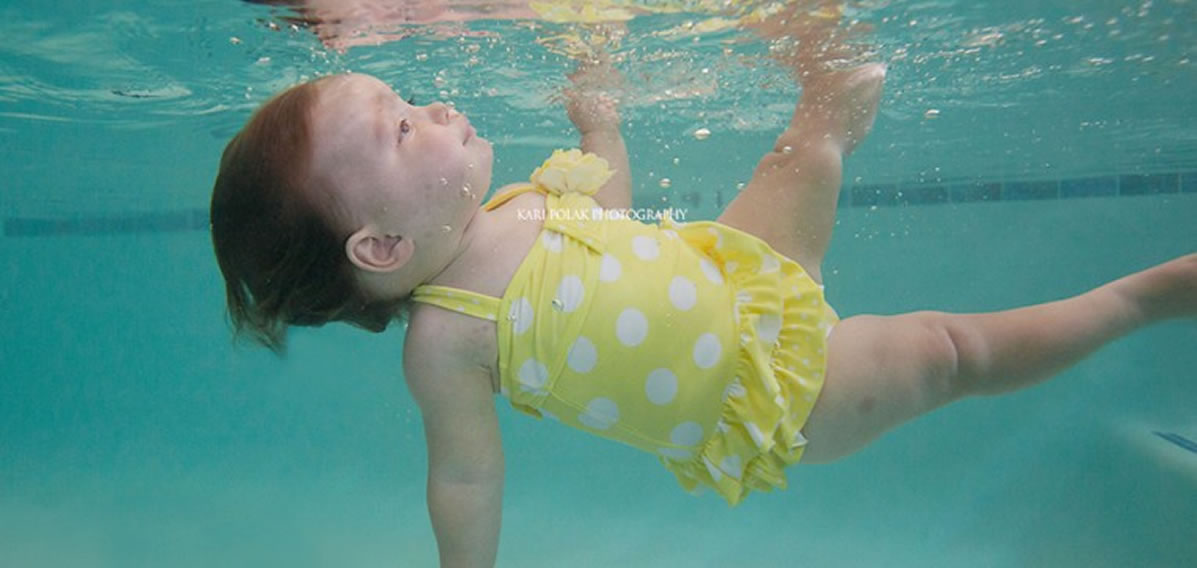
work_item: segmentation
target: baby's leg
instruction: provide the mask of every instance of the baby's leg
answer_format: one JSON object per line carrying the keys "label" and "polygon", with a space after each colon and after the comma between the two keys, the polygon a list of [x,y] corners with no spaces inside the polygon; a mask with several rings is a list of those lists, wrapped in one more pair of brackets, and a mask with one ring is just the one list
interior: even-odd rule
{"label": "baby's leg", "polygon": [[770,244],[775,250],[800,263],[815,280],[821,283],[821,264],[830,241],[842,177],[842,158],[851,152],[870,130],[881,93],[886,68],[878,63],[850,70],[826,73],[805,79],[801,98],[788,128],[777,140],[773,150],[761,159],[749,184],[727,207],[717,221],[755,235]]}
{"label": "baby's leg", "polygon": [[1064,300],[996,313],[963,315],[934,312],[920,312],[889,317],[863,316],[848,318],[836,326],[831,336],[825,386],[803,431],[810,443],[802,461],[816,463],[829,461],[855,452],[889,429],[947,403],[969,396],[1000,394],[1036,384],[1069,367],[1107,343],[1142,326],[1168,318],[1197,316],[1197,254],[1192,254],[1121,279],[1081,295]]}

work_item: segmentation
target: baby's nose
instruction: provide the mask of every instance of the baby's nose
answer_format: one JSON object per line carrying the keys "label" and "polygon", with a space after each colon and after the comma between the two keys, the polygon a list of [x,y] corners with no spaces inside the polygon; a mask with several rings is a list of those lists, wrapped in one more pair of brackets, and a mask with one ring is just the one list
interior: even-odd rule
{"label": "baby's nose", "polygon": [[429,105],[428,110],[433,120],[439,123],[446,124],[449,122],[452,116],[452,111],[449,106],[441,102],[437,102]]}

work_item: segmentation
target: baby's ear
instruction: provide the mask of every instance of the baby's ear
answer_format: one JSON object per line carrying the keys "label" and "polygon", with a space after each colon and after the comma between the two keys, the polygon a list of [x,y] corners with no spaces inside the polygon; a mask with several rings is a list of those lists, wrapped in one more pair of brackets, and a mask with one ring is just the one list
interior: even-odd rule
{"label": "baby's ear", "polygon": [[412,240],[398,235],[389,235],[377,232],[369,227],[359,229],[346,241],[346,254],[350,261],[360,269],[372,272],[390,272],[403,267],[414,256],[414,244]]}

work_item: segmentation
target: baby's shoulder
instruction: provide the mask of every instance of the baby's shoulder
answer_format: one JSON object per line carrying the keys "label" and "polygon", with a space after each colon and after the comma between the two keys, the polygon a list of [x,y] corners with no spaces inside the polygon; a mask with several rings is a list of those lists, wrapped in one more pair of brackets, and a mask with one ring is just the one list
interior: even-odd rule
{"label": "baby's shoulder", "polygon": [[490,373],[496,369],[497,356],[496,331],[494,323],[430,305],[415,304],[411,309],[404,341],[403,356],[405,372],[418,374],[422,376],[438,376],[446,374],[459,374],[466,370],[472,371],[482,369]]}

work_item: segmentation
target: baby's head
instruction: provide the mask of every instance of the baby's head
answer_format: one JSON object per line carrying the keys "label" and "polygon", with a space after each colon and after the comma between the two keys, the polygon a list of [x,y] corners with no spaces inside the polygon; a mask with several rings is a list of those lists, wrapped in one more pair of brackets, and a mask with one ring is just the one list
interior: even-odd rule
{"label": "baby's head", "polygon": [[229,313],[237,333],[248,331],[253,339],[279,352],[283,349],[288,325],[317,326],[340,320],[377,333],[400,315],[412,289],[441,271],[458,253],[464,231],[489,187],[493,157],[489,142],[477,136],[465,117],[438,103],[418,108],[404,101],[384,83],[366,75],[346,74],[321,79],[291,88],[265,103],[225,148],[210,207],[214,249],[225,281]]}

